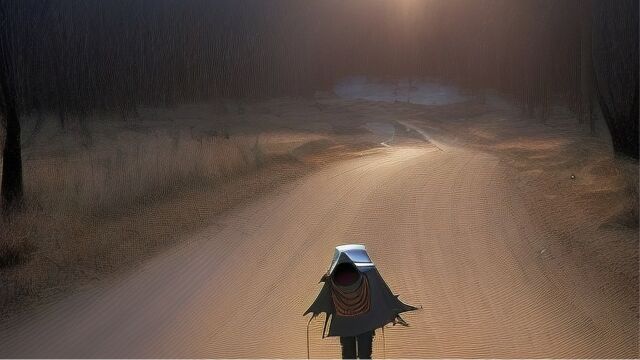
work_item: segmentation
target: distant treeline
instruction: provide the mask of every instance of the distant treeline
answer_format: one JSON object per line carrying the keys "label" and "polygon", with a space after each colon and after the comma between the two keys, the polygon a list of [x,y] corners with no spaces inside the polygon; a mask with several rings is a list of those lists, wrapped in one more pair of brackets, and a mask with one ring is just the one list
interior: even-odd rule
{"label": "distant treeline", "polygon": [[533,104],[548,101],[549,96],[559,96],[574,105],[580,86],[580,1],[536,0],[349,0],[300,1],[291,0],[4,0],[3,5],[12,62],[12,75],[20,98],[19,105],[23,111],[40,110],[66,112],[120,109],[124,111],[134,110],[137,104],[171,104],[220,96],[266,96],[308,93],[328,86],[344,75],[360,74],[378,76],[425,76],[455,82],[468,87],[493,87]]}
{"label": "distant treeline", "polygon": [[113,111],[129,118],[140,105],[166,106],[221,97],[253,97],[308,94],[328,87],[344,76],[359,74],[380,77],[424,77],[451,82],[470,89],[493,88],[519,102],[526,114],[546,118],[551,103],[561,103],[579,112],[581,118],[590,115],[591,94],[599,94],[618,151],[638,158],[637,116],[638,64],[638,0],[623,0],[239,0],[1,0],[0,5],[0,76],[5,77],[2,106],[15,106],[18,114],[41,112],[56,113],[62,123],[68,114],[83,114],[99,111]]}
{"label": "distant treeline", "polygon": [[[91,111],[95,109],[133,108],[138,104],[171,104],[220,96],[266,96],[307,93],[329,86],[342,76],[353,74],[380,76],[426,76],[454,82],[467,87],[492,87],[535,105],[556,97],[576,106],[580,91],[581,30],[581,0],[322,0],[318,1],[272,0],[6,0],[2,4],[12,59],[12,70],[23,110]],[[620,18],[610,18],[608,22],[619,22]]]}

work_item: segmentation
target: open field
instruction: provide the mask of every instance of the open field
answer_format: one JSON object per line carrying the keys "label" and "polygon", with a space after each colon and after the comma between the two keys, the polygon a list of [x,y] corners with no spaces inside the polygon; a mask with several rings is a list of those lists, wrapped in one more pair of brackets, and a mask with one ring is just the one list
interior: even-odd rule
{"label": "open field", "polygon": [[[2,356],[109,357],[306,357],[306,321],[301,315],[320,289],[316,283],[328,265],[335,244],[364,243],[384,278],[403,301],[424,308],[405,317],[411,327],[389,327],[376,335],[374,357],[503,357],[512,358],[535,357],[574,358],[593,357],[633,358],[638,356],[638,282],[637,163],[611,156],[606,142],[586,135],[571,117],[554,115],[547,124],[524,122],[517,113],[473,102],[433,106],[324,98],[312,106],[327,113],[346,112],[353,126],[333,126],[324,139],[314,138],[286,150],[290,154],[307,153],[301,164],[325,164],[287,182],[278,181],[278,191],[266,192],[199,223],[170,242],[182,244],[142,263],[136,271],[6,321],[0,337]],[[311,322],[309,351],[312,357],[339,357],[338,339],[320,339],[322,319]],[[171,227],[182,222],[178,216],[169,220],[147,210],[133,217],[147,228]],[[203,196],[197,193],[183,201],[196,205]],[[421,133],[432,140],[430,144],[416,136]],[[201,217],[215,215],[203,210]]]}

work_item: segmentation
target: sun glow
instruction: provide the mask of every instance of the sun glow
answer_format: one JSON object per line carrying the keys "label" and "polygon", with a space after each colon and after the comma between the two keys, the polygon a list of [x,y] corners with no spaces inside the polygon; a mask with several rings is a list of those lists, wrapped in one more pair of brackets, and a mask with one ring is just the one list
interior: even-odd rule
{"label": "sun glow", "polygon": [[398,6],[404,15],[408,15],[417,10],[419,6],[424,6],[426,2],[427,3],[431,2],[431,0],[393,0],[398,3]]}

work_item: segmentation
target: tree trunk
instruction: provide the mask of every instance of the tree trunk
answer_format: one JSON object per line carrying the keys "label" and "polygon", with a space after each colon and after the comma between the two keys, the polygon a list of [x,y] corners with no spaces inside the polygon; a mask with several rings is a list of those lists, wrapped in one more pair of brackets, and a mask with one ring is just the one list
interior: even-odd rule
{"label": "tree trunk", "polygon": [[639,70],[639,51],[638,47],[639,7],[638,0],[593,0],[593,58],[596,89],[600,105],[610,131],[615,152],[635,159],[639,159],[639,112],[638,108]]}
{"label": "tree trunk", "polygon": [[580,47],[581,51],[580,70],[580,110],[579,119],[580,123],[589,123],[591,134],[595,134],[594,121],[592,114],[592,98],[593,76],[592,47],[592,27],[591,0],[580,0],[580,13],[581,42]]}
{"label": "tree trunk", "polygon": [[3,112],[5,132],[5,138],[3,151],[2,178],[0,189],[0,195],[2,199],[2,208],[5,215],[11,210],[17,208],[21,203],[23,192],[23,181],[21,151],[20,126],[18,115],[15,86],[13,76],[13,62],[11,61],[9,27],[6,21],[6,13],[0,8],[2,14],[5,21],[4,28],[0,33],[0,57],[0,90],[2,97]]}
{"label": "tree trunk", "polygon": [[5,93],[5,140],[3,152],[2,180],[1,185],[2,205],[4,214],[19,206],[22,199],[23,191],[23,181],[21,151],[20,138],[20,126],[15,101],[9,100],[11,96]]}

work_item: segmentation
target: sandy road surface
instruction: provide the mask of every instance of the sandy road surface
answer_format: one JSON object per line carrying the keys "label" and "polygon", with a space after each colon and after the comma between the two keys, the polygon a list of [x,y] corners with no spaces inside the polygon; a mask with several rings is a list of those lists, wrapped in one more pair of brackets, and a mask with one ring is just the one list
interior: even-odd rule
{"label": "sandy road surface", "polygon": [[[637,357],[636,320],[625,317],[596,292],[585,296],[579,285],[590,279],[570,278],[548,266],[536,243],[548,234],[532,223],[518,193],[512,191],[505,172],[498,160],[488,155],[448,147],[444,152],[432,147],[393,147],[328,167],[244,208],[220,218],[217,224],[199,234],[187,245],[154,259],[128,278],[105,289],[82,293],[12,324],[4,324],[0,332],[0,355],[12,357],[306,357],[306,320],[301,315],[319,291],[318,279],[328,266],[334,245],[353,242],[366,244],[382,275],[406,303],[423,306],[423,310],[406,315],[410,328],[386,328],[384,344],[380,331],[375,340],[374,357]],[[339,357],[339,347],[337,339],[320,339],[321,319],[311,323],[311,357]]]}

